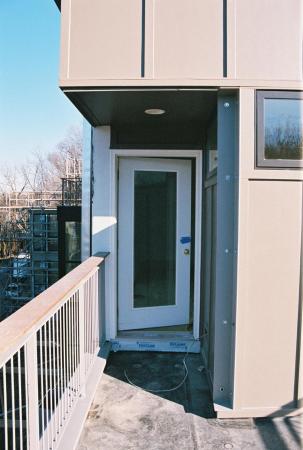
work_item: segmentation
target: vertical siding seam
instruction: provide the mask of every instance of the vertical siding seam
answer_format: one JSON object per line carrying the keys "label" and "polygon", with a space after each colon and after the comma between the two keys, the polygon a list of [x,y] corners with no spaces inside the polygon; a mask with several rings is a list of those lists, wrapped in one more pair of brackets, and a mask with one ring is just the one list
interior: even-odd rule
{"label": "vertical siding seam", "polygon": [[145,0],[142,0],[142,14],[141,33],[141,77],[144,78],[145,76],[145,5]]}
{"label": "vertical siding seam", "polygon": [[94,127],[91,127],[90,152],[90,169],[89,167],[90,173],[90,194],[89,192],[90,200],[90,209],[89,213],[90,217],[89,218],[90,222],[89,226],[90,230],[89,245],[89,256],[92,256],[92,236],[93,228],[92,230],[93,209],[94,187]]}
{"label": "vertical siding seam", "polygon": [[223,0],[223,77],[226,78],[227,76],[227,0]]}

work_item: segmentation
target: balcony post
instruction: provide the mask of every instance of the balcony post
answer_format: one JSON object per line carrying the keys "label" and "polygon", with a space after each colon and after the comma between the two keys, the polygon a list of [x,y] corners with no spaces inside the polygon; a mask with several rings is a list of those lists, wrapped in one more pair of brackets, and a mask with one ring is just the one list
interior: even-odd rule
{"label": "balcony post", "polygon": [[79,351],[80,365],[79,363],[80,371],[80,397],[84,398],[86,394],[85,381],[86,377],[85,376],[85,332],[85,308],[84,301],[85,303],[84,289],[84,285],[81,285],[79,289]]}
{"label": "balcony post", "polygon": [[39,414],[38,391],[38,375],[37,352],[37,336],[35,332],[25,345],[25,363],[26,385],[26,401],[27,419],[28,427],[27,432],[28,448],[32,450],[39,450]]}

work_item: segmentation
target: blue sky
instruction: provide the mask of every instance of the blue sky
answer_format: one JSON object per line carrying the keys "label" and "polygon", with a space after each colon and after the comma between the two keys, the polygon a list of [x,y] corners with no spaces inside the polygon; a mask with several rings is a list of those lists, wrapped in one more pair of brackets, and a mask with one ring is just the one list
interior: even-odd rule
{"label": "blue sky", "polygon": [[53,0],[0,0],[0,164],[7,163],[13,163],[27,159],[32,151],[40,150],[46,152],[52,150],[55,146],[66,134],[70,126],[77,125],[82,125],[82,119],[76,109],[58,88],[59,61],[60,14]]}

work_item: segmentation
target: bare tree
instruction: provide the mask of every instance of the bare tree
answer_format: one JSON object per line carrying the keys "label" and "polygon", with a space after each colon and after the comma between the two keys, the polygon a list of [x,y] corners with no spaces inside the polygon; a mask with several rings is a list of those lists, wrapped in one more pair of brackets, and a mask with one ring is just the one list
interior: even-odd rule
{"label": "bare tree", "polygon": [[48,160],[55,172],[55,175],[60,179],[66,176],[66,161],[69,159],[74,159],[78,160],[81,158],[82,150],[82,133],[79,127],[71,127],[68,134],[62,141],[61,140],[58,144],[55,150],[48,155]]}
{"label": "bare tree", "polygon": [[50,165],[47,159],[44,154],[38,151],[35,151],[27,162],[21,165],[20,169],[20,173],[23,177],[24,183],[27,189],[33,192],[41,192],[54,189],[53,177]]}
{"label": "bare tree", "polygon": [[4,164],[2,168],[2,172],[1,174],[2,178],[2,182],[0,184],[2,192],[5,192],[12,191],[16,192],[20,190],[24,190],[25,186],[24,180],[20,180],[20,169],[21,168],[16,165],[10,166],[8,164]]}
{"label": "bare tree", "polygon": [[38,150],[34,151],[26,162],[19,165],[5,165],[2,169],[0,177],[0,193],[13,192],[22,193],[23,191],[42,192],[60,189],[61,183],[61,178],[66,177],[66,161],[69,159],[81,160],[82,146],[82,135],[80,127],[71,127],[69,131],[64,139],[58,143],[55,149],[47,155]]}

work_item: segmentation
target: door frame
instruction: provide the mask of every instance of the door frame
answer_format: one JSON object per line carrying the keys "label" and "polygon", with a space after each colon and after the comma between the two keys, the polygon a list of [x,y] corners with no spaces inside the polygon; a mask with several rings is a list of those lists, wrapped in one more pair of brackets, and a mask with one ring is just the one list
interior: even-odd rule
{"label": "door frame", "polygon": [[[114,219],[118,217],[118,161],[119,157],[139,157],[184,158],[195,159],[196,163],[195,198],[195,248],[194,271],[194,296],[193,339],[199,339],[200,333],[200,307],[201,275],[202,232],[202,165],[203,161],[202,154],[202,150],[172,150],[120,149],[118,150],[110,149],[110,175],[109,198],[111,211],[111,215]],[[118,334],[118,292],[117,285],[118,281],[117,246],[118,230],[117,223],[109,228],[111,254],[107,265],[105,281],[106,303],[106,340],[116,339]]]}

